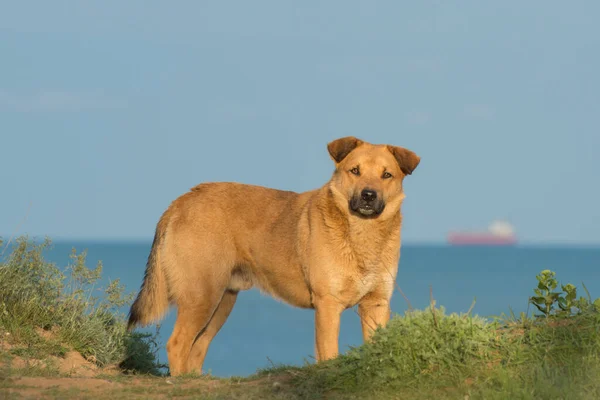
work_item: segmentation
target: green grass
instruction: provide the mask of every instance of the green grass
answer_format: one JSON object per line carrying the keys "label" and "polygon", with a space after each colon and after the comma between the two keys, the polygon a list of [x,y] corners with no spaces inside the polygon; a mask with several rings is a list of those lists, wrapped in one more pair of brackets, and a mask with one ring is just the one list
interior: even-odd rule
{"label": "green grass", "polygon": [[554,326],[547,321],[511,322],[505,325],[486,322],[477,317],[453,314],[445,315],[441,309],[435,309],[436,320],[430,310],[413,312],[393,318],[387,328],[378,332],[372,343],[358,347],[330,362],[297,370],[292,386],[299,397],[316,398],[327,393],[334,393],[341,398],[392,398],[400,393],[416,398],[458,398],[467,394],[472,398],[590,398],[600,398],[599,339],[600,322],[597,316],[586,315],[574,317],[571,324]]}
{"label": "green grass", "polygon": [[[462,398],[467,395],[471,398],[492,399],[520,398],[527,399],[600,399],[600,302],[581,298],[568,307],[557,307],[566,304],[559,299],[569,296],[573,299],[574,285],[567,285],[564,294],[560,292],[546,293],[552,301],[539,316],[503,316],[492,321],[468,314],[446,314],[443,308],[431,307],[425,310],[415,310],[393,318],[385,329],[378,330],[371,343],[354,348],[332,361],[289,370],[293,377],[289,384],[298,398],[318,398],[327,394],[339,398],[395,398],[399,396],[409,398]],[[555,276],[549,271],[544,271],[538,277],[538,288],[543,285],[548,274]],[[264,374],[285,372],[285,367],[279,366],[271,371],[260,371]],[[539,301],[538,290],[530,301]]]}
{"label": "green grass", "polygon": [[50,356],[64,356],[67,351],[73,349],[100,366],[119,365],[124,369],[143,373],[160,374],[160,366],[156,360],[156,335],[126,332],[125,315],[117,310],[132,301],[133,296],[124,294],[124,289],[118,280],[110,282],[105,288],[97,287],[103,267],[100,263],[92,269],[85,265],[85,252],[79,254],[73,249],[71,263],[62,269],[44,259],[43,253],[52,244],[47,240],[39,245],[25,237],[18,238],[8,255],[0,260],[0,338],[10,344],[12,354],[20,357],[41,359]]}
{"label": "green grass", "polygon": [[[78,391],[68,385],[38,392],[52,398],[147,398],[151,397],[269,399],[393,399],[397,398],[440,399],[600,399],[600,300],[593,301],[590,295],[578,298],[575,285],[559,285],[552,271],[541,271],[530,301],[538,314],[505,315],[492,319],[467,314],[448,314],[434,303],[425,310],[414,310],[393,317],[386,328],[377,330],[372,342],[351,349],[334,360],[318,364],[308,362],[302,367],[281,365],[259,371],[253,376],[222,379],[206,376],[172,377],[122,374],[96,377],[112,384],[100,391]],[[6,360],[11,357],[43,358],[64,355],[67,350],[74,349],[95,360],[98,365],[119,365],[123,370],[159,374],[159,366],[155,357],[157,347],[156,336],[125,332],[125,318],[117,310],[131,301],[117,281],[100,290],[96,286],[101,273],[101,265],[93,269],[85,268],[85,254],[73,253],[71,265],[62,270],[44,260],[41,253],[49,244],[35,245],[23,237],[0,264],[0,339],[11,343],[10,352],[0,354],[0,388],[19,388],[18,375],[57,377],[57,371],[33,365],[15,375],[6,369]]]}

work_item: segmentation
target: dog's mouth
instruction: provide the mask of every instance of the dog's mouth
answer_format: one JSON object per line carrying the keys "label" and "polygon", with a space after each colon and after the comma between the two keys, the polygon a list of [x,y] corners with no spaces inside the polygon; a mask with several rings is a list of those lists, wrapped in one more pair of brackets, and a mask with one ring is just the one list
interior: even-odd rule
{"label": "dog's mouth", "polygon": [[385,206],[385,204],[381,201],[367,202],[359,198],[354,198],[350,199],[349,206],[350,210],[354,213],[364,217],[376,217],[381,214]]}
{"label": "dog's mouth", "polygon": [[360,206],[357,211],[361,214],[367,216],[373,215],[375,212],[375,210],[369,205],[363,205],[365,206]]}

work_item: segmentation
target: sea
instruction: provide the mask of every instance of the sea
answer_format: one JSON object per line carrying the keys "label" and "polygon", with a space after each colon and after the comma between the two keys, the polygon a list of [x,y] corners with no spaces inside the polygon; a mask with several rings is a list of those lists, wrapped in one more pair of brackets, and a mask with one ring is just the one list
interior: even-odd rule
{"label": "sea", "polygon": [[[457,247],[442,245],[403,245],[397,280],[398,287],[392,299],[392,314],[402,314],[411,307],[417,309],[429,307],[432,297],[437,306],[443,306],[447,313],[464,313],[472,309],[472,313],[485,317],[490,317],[535,311],[527,302],[537,284],[536,275],[547,268],[555,272],[560,284],[572,283],[577,286],[579,295],[585,295],[582,281],[593,297],[600,297],[600,247],[571,247],[563,246]],[[241,293],[228,320],[212,342],[204,364],[204,371],[223,377],[250,375],[259,369],[281,364],[298,365],[314,362],[314,311],[295,308],[252,289]],[[103,284],[119,278],[128,291],[139,291],[151,242],[95,242],[57,241],[46,253],[46,258],[62,266],[67,266],[72,247],[79,251],[87,250],[87,266],[95,266],[99,260],[103,263]],[[339,351],[343,352],[362,343],[360,321],[354,309],[348,309],[342,315]],[[172,310],[161,323],[159,360],[167,362],[165,344],[173,328],[176,312]],[[151,333],[156,329],[142,329]]]}

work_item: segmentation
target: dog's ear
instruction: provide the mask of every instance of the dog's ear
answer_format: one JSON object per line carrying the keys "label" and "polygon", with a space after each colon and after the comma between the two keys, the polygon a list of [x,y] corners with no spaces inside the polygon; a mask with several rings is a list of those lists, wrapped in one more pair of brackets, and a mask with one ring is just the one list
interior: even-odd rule
{"label": "dog's ear", "polygon": [[332,158],[336,163],[340,163],[350,152],[363,143],[363,141],[352,136],[348,136],[333,141],[328,144],[328,149],[329,153]]}
{"label": "dog's ear", "polygon": [[387,145],[389,151],[393,154],[397,161],[399,165],[402,172],[406,175],[410,175],[415,169],[418,165],[420,161],[420,157],[412,151],[405,148],[395,146]]}

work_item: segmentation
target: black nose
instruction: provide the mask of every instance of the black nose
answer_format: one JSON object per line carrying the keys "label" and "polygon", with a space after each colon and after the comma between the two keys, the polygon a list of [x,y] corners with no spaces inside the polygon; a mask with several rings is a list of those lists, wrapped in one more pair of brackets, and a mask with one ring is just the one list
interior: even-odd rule
{"label": "black nose", "polygon": [[368,189],[364,189],[361,193],[361,198],[365,201],[369,202],[373,201],[377,198],[377,194],[375,191]]}

